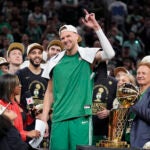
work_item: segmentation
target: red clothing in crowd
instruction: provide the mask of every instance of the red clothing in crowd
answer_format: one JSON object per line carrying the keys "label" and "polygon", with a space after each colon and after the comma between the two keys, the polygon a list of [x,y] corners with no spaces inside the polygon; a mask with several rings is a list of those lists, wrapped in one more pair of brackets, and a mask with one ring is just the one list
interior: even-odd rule
{"label": "red clothing in crowd", "polygon": [[[13,103],[9,105],[7,109],[14,111],[17,115],[17,117],[14,122],[14,126],[17,128],[21,135],[23,141],[26,141],[27,130],[26,132],[23,128],[23,123],[22,116],[18,105],[14,100],[10,101]],[[7,106],[8,103],[7,103],[2,100],[0,100],[0,104],[4,106]]]}

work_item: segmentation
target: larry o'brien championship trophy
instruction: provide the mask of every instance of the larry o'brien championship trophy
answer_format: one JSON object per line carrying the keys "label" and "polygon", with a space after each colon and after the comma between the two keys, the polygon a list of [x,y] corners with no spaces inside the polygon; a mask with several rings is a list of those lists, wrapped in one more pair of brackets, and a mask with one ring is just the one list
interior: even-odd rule
{"label": "larry o'brien championship trophy", "polygon": [[[126,143],[128,142],[122,141],[121,141],[124,129],[125,129],[125,125],[127,121],[127,114],[129,110],[130,106],[132,106],[136,101],[139,95],[139,91],[137,87],[130,83],[125,83],[117,89],[117,99],[120,105],[120,107],[116,109],[112,109],[110,112],[109,119],[108,136],[108,140],[103,140],[98,143],[97,142],[97,146],[101,147],[112,148],[128,148],[129,146],[130,145]],[[94,115],[96,112],[96,108],[101,107],[101,105],[98,106],[98,102],[94,105],[97,106],[95,109],[93,104]]]}

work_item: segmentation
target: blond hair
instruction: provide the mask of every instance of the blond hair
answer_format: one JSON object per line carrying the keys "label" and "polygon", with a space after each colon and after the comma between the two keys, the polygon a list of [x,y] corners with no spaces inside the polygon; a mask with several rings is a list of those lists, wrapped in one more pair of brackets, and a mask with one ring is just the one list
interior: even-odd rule
{"label": "blond hair", "polygon": [[130,82],[131,83],[135,85],[136,83],[135,78],[132,74],[128,73],[130,74],[124,74],[129,78]]}
{"label": "blond hair", "polygon": [[142,61],[138,63],[137,68],[137,69],[141,66],[148,66],[146,67],[150,68],[150,62],[142,62]]}

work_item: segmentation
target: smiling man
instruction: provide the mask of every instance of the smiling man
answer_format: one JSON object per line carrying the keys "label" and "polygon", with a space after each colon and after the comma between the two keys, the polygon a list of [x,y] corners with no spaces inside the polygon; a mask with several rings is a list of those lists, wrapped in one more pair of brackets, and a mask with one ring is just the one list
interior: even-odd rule
{"label": "smiling man", "polygon": [[103,51],[98,51],[102,48],[84,48],[79,46],[77,42],[81,41],[81,37],[78,33],[77,29],[71,25],[63,25],[59,30],[59,34],[60,38],[65,50],[57,54],[57,55],[50,59],[49,63],[43,72],[42,76],[49,79],[48,86],[45,94],[43,111],[42,120],[46,122],[49,110],[53,102],[53,107],[52,126],[51,131],[50,150],[76,150],[76,145],[91,145],[92,139],[92,132],[91,121],[92,111],[91,107],[92,103],[93,83],[93,76],[91,68],[91,65],[95,60],[100,61],[110,59],[115,55],[114,51],[108,40],[104,34],[100,26],[96,20],[94,13],[88,13],[85,9],[85,17],[86,18],[82,19],[84,25],[88,27],[93,29],[96,33],[99,39],[102,46]]}
{"label": "smiling man", "polygon": [[[19,70],[16,74],[18,75],[20,82],[22,86],[20,103],[27,114],[31,108],[30,109],[31,104],[34,105],[42,104],[43,103],[44,95],[46,90],[47,84],[47,80],[41,77],[43,70],[40,66],[40,65],[42,62],[42,57],[43,49],[42,45],[41,45],[37,43],[33,43],[29,45],[27,49],[27,55],[29,62],[29,66]],[[33,121],[34,123],[35,118],[36,117],[32,116]],[[27,122],[27,123],[29,126],[31,122]],[[34,126],[31,125],[31,129],[33,127],[34,129]],[[30,100],[32,101],[29,101]],[[27,127],[28,129],[28,126]]]}
{"label": "smiling man", "polygon": [[135,114],[135,117],[132,124],[131,129],[130,139],[131,147],[143,148],[144,144],[150,141],[150,133],[149,135],[150,127],[150,63],[148,62],[144,62],[142,61],[138,64],[137,69],[137,74],[136,76],[137,82],[139,86],[140,93],[140,97],[138,99],[137,103],[131,107],[131,111]]}

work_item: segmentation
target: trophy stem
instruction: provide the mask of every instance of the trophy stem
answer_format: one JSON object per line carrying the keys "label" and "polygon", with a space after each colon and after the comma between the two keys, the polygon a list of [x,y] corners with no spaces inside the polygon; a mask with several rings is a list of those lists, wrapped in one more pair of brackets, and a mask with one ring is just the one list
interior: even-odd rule
{"label": "trophy stem", "polygon": [[118,148],[129,147],[129,146],[125,141],[121,141],[122,137],[126,122],[127,122],[127,114],[129,110],[129,108],[120,108],[118,109],[113,109],[110,113],[109,119],[108,134],[108,140],[104,141],[104,140],[99,142],[101,143],[99,145],[102,147],[111,147]]}
{"label": "trophy stem", "polygon": [[110,112],[109,123],[108,139],[114,141],[121,141],[121,140],[125,126],[125,125],[127,121],[127,114],[129,110],[129,108],[118,108],[120,109],[115,109]]}

